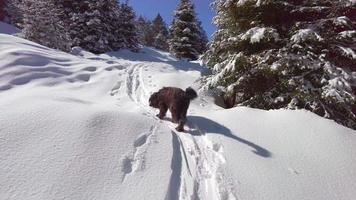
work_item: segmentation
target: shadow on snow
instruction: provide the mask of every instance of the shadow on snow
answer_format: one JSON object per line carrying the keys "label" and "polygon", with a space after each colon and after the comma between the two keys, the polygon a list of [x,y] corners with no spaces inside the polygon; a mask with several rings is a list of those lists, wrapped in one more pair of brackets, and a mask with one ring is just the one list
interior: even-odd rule
{"label": "shadow on snow", "polygon": [[198,116],[188,116],[188,123],[187,123],[190,128],[190,130],[185,132],[192,135],[199,136],[199,135],[203,135],[206,133],[213,133],[223,135],[226,137],[228,137],[253,148],[253,152],[258,155],[265,158],[273,156],[272,155],[272,153],[266,149],[252,142],[239,137],[235,134],[231,132],[231,130],[224,126],[216,122],[204,117]]}

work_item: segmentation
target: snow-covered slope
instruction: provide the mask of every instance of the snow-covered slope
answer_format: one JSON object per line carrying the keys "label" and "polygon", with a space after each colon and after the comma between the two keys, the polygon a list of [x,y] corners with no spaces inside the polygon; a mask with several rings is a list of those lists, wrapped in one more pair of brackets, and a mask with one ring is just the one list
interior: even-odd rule
{"label": "snow-covered slope", "polygon": [[201,91],[198,99],[192,102],[185,133],[174,132],[175,125],[171,123],[169,113],[166,120],[159,120],[155,117],[156,111],[148,106],[149,95],[163,86],[192,87],[198,90],[201,74],[205,73],[205,69],[197,64],[177,60],[167,53],[145,47],[139,54],[125,51],[96,55],[75,48],[72,55],[50,49],[10,35],[0,34],[0,199],[46,200],[51,199],[101,200],[124,199],[202,199],[206,200],[215,199],[282,200],[291,199],[350,200],[356,196],[356,132],[305,111],[289,111],[285,110],[265,111],[242,107],[226,110],[214,105],[211,96]]}
{"label": "snow-covered slope", "polygon": [[0,22],[0,33],[5,34],[15,34],[20,33],[20,30],[17,28],[1,21]]}

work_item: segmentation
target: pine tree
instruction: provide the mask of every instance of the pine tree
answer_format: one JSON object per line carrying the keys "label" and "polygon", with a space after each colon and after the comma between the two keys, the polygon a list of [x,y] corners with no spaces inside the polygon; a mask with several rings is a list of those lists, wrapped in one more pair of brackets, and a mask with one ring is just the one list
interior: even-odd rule
{"label": "pine tree", "polygon": [[139,43],[145,46],[153,46],[154,40],[154,34],[152,28],[152,23],[148,20],[141,16],[137,19],[136,26]]}
{"label": "pine tree", "polygon": [[198,23],[195,11],[194,12],[194,7],[190,0],[181,0],[180,4],[174,14],[174,19],[172,24],[170,28],[170,35],[171,39],[169,40],[169,44],[171,53],[175,55],[178,58],[184,58],[188,59],[193,60],[197,59],[199,55],[199,50],[197,49],[199,45],[200,37],[200,32]]}
{"label": "pine tree", "polygon": [[154,43],[154,47],[161,50],[168,50],[167,36],[162,33],[163,32],[158,32],[160,33],[156,35]]}
{"label": "pine tree", "polygon": [[207,79],[207,88],[223,88],[223,95],[228,107],[242,105],[266,109],[291,108],[291,109],[304,108],[324,117],[333,119],[337,122],[356,129],[356,89],[355,85],[356,81],[356,53],[356,21],[354,13],[353,1],[345,0],[336,1],[330,0],[320,0],[302,1],[298,0],[288,1],[277,0],[273,1],[265,0],[216,0],[214,4],[217,14],[214,21],[218,28],[208,51],[204,56],[204,61],[214,70],[214,75]]}
{"label": "pine tree", "polygon": [[62,0],[62,4],[64,5],[69,20],[66,20],[69,26],[67,26],[73,46],[79,46],[86,50],[96,53],[101,53],[113,50],[122,44],[115,39],[115,28],[117,28],[118,18],[117,4],[115,0],[98,0],[76,1],[70,1]]}
{"label": "pine tree", "polygon": [[23,15],[23,34],[25,38],[38,43],[49,47],[63,50],[68,51],[70,47],[69,40],[69,36],[66,31],[60,19],[59,14],[62,11],[55,6],[55,0],[23,0],[22,9],[24,10]]}
{"label": "pine tree", "polygon": [[168,45],[168,31],[165,23],[163,20],[163,19],[160,14],[158,14],[152,23],[152,30],[154,34],[155,32],[153,47],[163,50],[168,50],[169,46]]}
{"label": "pine tree", "polygon": [[116,0],[91,0],[81,1],[59,0],[20,0],[24,2],[21,8],[24,17],[23,26],[23,33],[26,38],[52,48],[60,49],[68,52],[72,46],[79,46],[86,50],[96,53],[103,53],[108,51],[117,50],[121,48],[128,48],[134,50],[138,49],[138,43],[135,25],[134,23],[135,15],[131,7],[126,4],[119,5]]}
{"label": "pine tree", "polygon": [[22,28],[23,24],[23,6],[24,0],[5,0],[5,6],[4,11],[5,17],[5,21],[17,27]]}
{"label": "pine tree", "polygon": [[200,53],[198,54],[202,54],[206,52],[208,48],[207,45],[209,41],[206,33],[202,26],[202,25],[201,21],[198,21],[199,33],[200,37],[199,35],[199,40],[197,50]]}
{"label": "pine tree", "polygon": [[0,21],[3,21],[5,18],[5,1],[0,1]]}
{"label": "pine tree", "polygon": [[130,49],[134,51],[137,51],[139,47],[139,40],[135,23],[135,17],[136,19],[135,13],[132,8],[132,7],[129,6],[127,2],[126,3],[122,3],[120,6],[119,21],[118,31],[122,34],[122,38],[123,43],[125,46],[123,47]]}

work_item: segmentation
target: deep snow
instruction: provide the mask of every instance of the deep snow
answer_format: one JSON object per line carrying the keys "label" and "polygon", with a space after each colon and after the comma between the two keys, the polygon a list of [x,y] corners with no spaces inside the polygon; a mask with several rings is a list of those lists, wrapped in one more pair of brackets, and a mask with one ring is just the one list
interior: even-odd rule
{"label": "deep snow", "polygon": [[8,24],[1,21],[0,22],[0,33],[13,35],[14,34],[20,33],[20,30],[17,28],[13,26],[9,25]]}
{"label": "deep snow", "polygon": [[155,118],[157,111],[149,107],[147,100],[150,94],[163,86],[174,86],[184,88],[191,86],[198,91],[201,77],[207,70],[197,64],[177,60],[167,53],[148,48],[139,53],[124,51],[95,55],[77,48],[70,54],[50,49],[14,36],[0,33],[0,199],[46,200],[51,199],[101,200],[124,199],[195,199],[284,200],[291,199],[350,200],[356,196],[356,132],[303,110],[298,111],[278,110],[266,111],[242,107],[225,110],[215,105],[207,92],[200,91],[198,99],[191,103],[185,134],[173,131],[176,125],[171,123],[169,113],[165,121]]}

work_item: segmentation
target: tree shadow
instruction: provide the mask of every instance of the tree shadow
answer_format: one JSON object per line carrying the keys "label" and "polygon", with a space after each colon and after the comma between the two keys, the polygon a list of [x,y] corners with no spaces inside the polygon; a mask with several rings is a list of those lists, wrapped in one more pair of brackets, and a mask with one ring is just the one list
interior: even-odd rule
{"label": "tree shadow", "polygon": [[211,133],[220,134],[233,139],[239,142],[247,145],[253,148],[253,152],[258,155],[265,158],[272,157],[272,153],[268,150],[254,143],[239,137],[232,133],[231,130],[224,126],[216,122],[201,116],[188,116],[188,122],[187,124],[190,128],[190,130],[185,132],[196,136],[203,135],[206,133]]}

